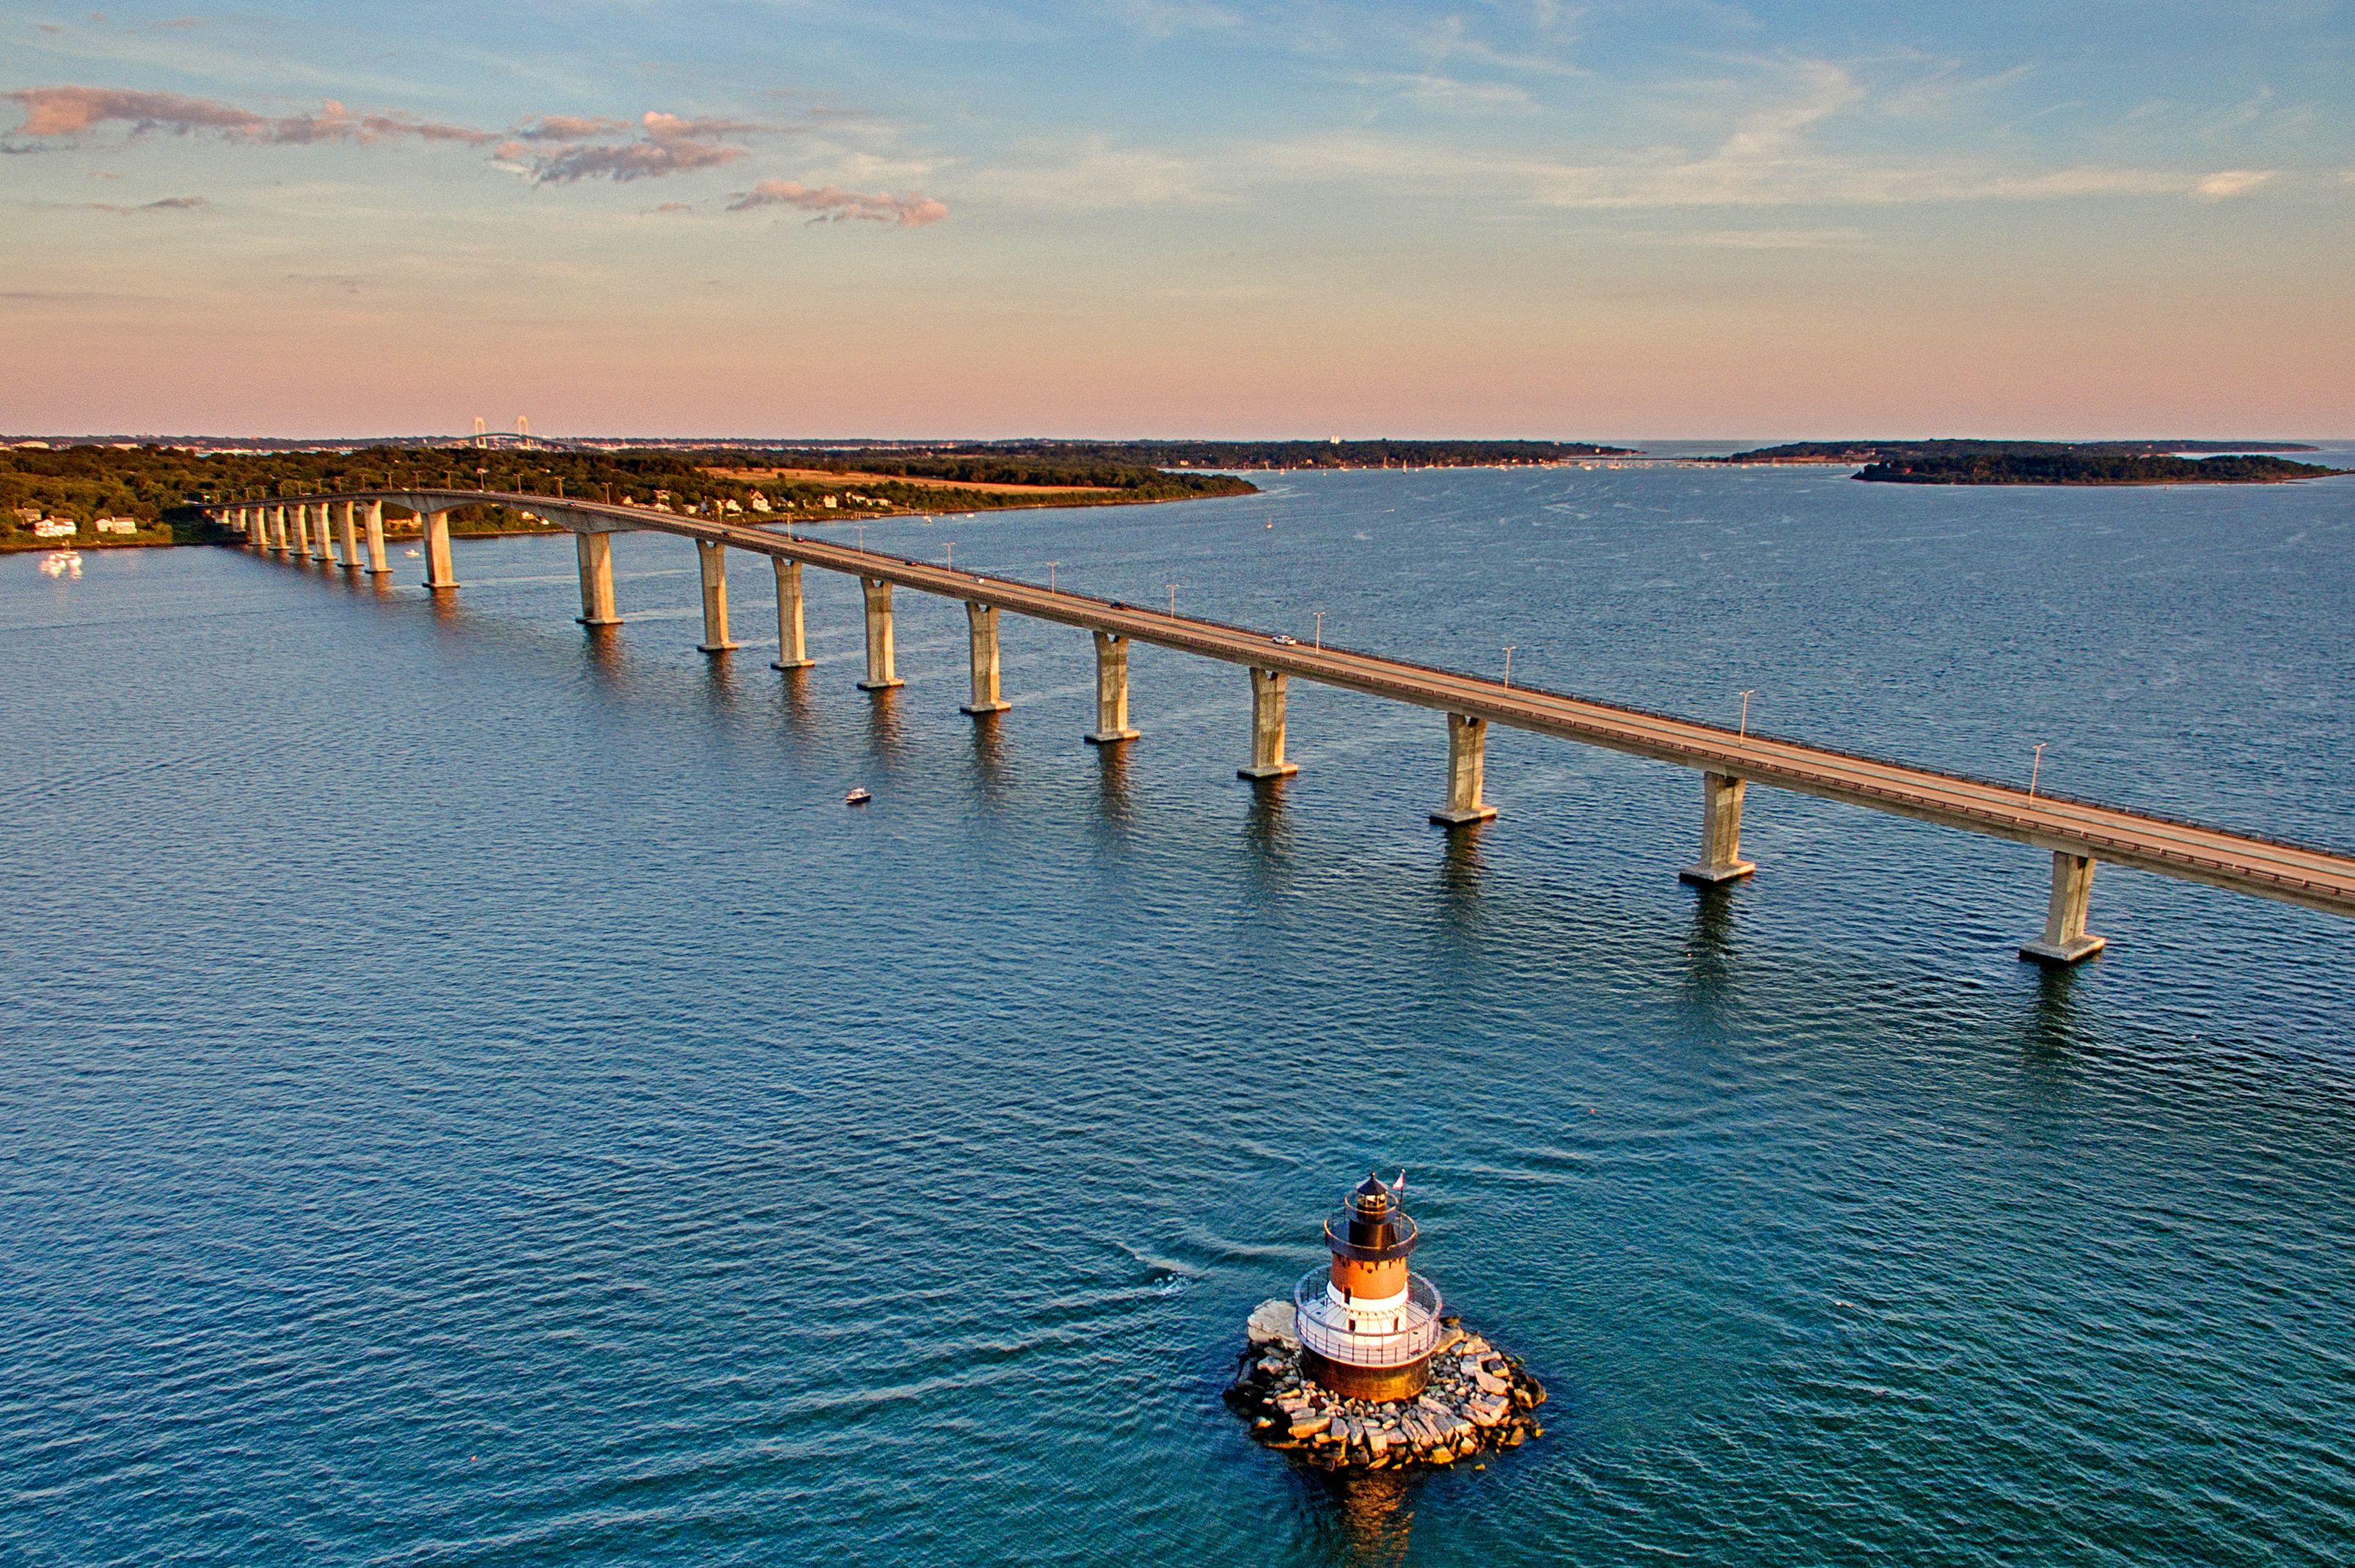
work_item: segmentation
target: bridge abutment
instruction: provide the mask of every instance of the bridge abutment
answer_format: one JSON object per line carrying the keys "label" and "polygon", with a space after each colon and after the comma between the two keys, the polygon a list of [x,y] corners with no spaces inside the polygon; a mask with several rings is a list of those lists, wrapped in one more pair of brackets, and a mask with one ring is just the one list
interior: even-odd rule
{"label": "bridge abutment", "polygon": [[1250,669],[1252,697],[1252,762],[1238,770],[1238,776],[1253,782],[1296,774],[1298,767],[1285,759],[1287,688],[1289,677],[1284,672],[1253,667]]}
{"label": "bridge abutment", "polygon": [[2106,945],[2106,939],[2085,932],[2094,863],[2092,858],[2057,850],[2052,855],[2052,875],[2046,925],[2042,937],[2021,945],[2019,955],[2022,959],[2056,966],[2073,965],[2096,955]]}
{"label": "bridge abutment", "polygon": [[1497,808],[1484,803],[1486,720],[1452,712],[1447,717],[1449,745],[1449,794],[1447,806],[1430,815],[1432,823],[1452,827],[1486,822],[1497,815]]}
{"label": "bridge abutment", "polygon": [[600,531],[575,533],[581,613],[576,619],[579,624],[592,627],[620,624],[613,580],[610,534]]}
{"label": "bridge abutment", "polygon": [[780,655],[771,667],[782,671],[809,667],[814,662],[806,652],[801,563],[783,557],[771,557],[775,579]]}
{"label": "bridge abutment", "polygon": [[867,677],[858,683],[859,688],[869,692],[897,688],[905,684],[895,674],[892,605],[892,584],[884,579],[861,578],[864,597],[867,658]]}
{"label": "bridge abutment", "polygon": [[1000,653],[996,606],[970,601],[965,603],[968,614],[971,677],[970,701],[960,708],[964,714],[977,716],[1005,711],[1011,707],[1000,695]]}
{"label": "bridge abutment", "polygon": [[1124,635],[1099,630],[1092,633],[1097,658],[1097,728],[1083,737],[1090,744],[1103,745],[1124,742],[1138,738],[1140,732],[1129,725],[1128,700],[1128,668],[1129,639]]}
{"label": "bridge abutment", "polygon": [[1754,872],[1755,863],[1740,859],[1740,831],[1746,781],[1739,777],[1712,772],[1703,772],[1703,842],[1700,860],[1679,869],[1679,880],[1698,885],[1718,885],[1745,878]]}

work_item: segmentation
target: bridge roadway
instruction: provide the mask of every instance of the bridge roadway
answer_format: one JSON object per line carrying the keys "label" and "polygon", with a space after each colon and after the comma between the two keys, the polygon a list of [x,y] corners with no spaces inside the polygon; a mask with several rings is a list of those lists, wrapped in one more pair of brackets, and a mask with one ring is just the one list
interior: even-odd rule
{"label": "bridge roadway", "polygon": [[[325,560],[326,503],[392,503],[441,525],[442,586],[449,586],[445,511],[460,506],[496,504],[532,511],[580,534],[652,530],[694,539],[706,546],[707,645],[727,645],[723,565],[716,636],[712,623],[712,559],[734,549],[1084,629],[1098,635],[1101,740],[1126,740],[1125,647],[1118,650],[1116,712],[1110,704],[1107,643],[1139,642],[1442,711],[1451,716],[1451,806],[1433,820],[1469,823],[1495,814],[1479,797],[1485,725],[1497,724],[1696,769],[1706,776],[1703,859],[1683,874],[1695,882],[1726,881],[1753,869],[1737,856],[1742,786],[1752,782],[2019,842],[2054,855],[2052,899],[2044,940],[2025,944],[2023,956],[2071,963],[2101,948],[2083,925],[2093,863],[2104,861],[2355,917],[2355,857],[1764,736],[1353,650],[1307,645],[1267,633],[734,523],[651,509],[527,494],[434,489],[371,491],[287,501],[318,507]],[[1282,759],[1283,682],[1273,680],[1273,753],[1265,745],[1263,675],[1253,674],[1259,777],[1293,771]],[[890,667],[889,598],[883,593],[882,666],[876,666],[876,590],[869,586],[869,685],[898,685]],[[987,633],[986,709],[996,703],[995,621]],[[983,635],[975,629],[976,702],[983,701]],[[591,596],[588,549],[582,550],[584,605]],[[797,578],[793,636],[799,632]]]}

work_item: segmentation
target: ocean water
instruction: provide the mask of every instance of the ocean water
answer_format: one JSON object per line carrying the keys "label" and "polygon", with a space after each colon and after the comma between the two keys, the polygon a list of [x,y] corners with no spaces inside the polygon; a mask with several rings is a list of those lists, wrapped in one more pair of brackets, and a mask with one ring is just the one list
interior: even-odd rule
{"label": "ocean water", "polygon": [[[810,573],[814,671],[776,674],[766,570],[736,564],[737,655],[704,659],[687,543],[623,538],[619,634],[584,635],[564,539],[462,542],[455,604],[430,604],[411,558],[386,588],[223,550],[90,553],[78,579],[0,558],[0,1563],[2346,1563],[2355,1537],[2355,923],[2113,869],[2096,878],[2097,963],[2049,976],[2013,956],[2041,923],[2048,864],[2030,849],[1759,789],[1749,801],[1753,882],[1704,896],[1673,877],[1698,848],[1699,781],[1675,769],[1495,731],[1485,830],[1434,831],[1445,742],[1438,716],[1295,684],[1291,782],[1251,788],[1243,673],[1138,648],[1132,747],[1094,752],[1086,637],[1008,619],[1003,719],[966,720],[961,609],[902,593],[898,693],[861,695],[855,586]],[[1727,720],[1828,743],[2020,779],[2039,741],[2050,787],[2345,847],[2355,838],[2355,481],[2225,490],[1946,490],[1860,485],[1830,472],[1570,471],[1275,475],[1241,501],[868,525],[867,543],[1155,603],[1397,652],[1588,694]],[[1219,1400],[1248,1309],[1317,1264],[1320,1214],[1369,1166],[1407,1174],[1423,1273],[1550,1384],[1546,1436],[1481,1468],[1335,1484],[1252,1444]]]}

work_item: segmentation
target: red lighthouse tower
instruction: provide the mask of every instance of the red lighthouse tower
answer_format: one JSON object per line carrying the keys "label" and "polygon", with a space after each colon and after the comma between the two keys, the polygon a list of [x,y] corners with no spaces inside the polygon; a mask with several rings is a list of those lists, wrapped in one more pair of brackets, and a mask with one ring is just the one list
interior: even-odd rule
{"label": "red lighthouse tower", "polygon": [[1424,1388],[1439,1332],[1443,1300],[1428,1281],[1408,1270],[1408,1258],[1419,1241],[1418,1227],[1402,1209],[1403,1177],[1394,1188],[1372,1175],[1344,1197],[1341,1207],[1325,1223],[1325,1239],[1333,1254],[1329,1269],[1314,1270],[1295,1286],[1295,1304],[1304,1372],[1341,1397],[1385,1402],[1412,1398]]}

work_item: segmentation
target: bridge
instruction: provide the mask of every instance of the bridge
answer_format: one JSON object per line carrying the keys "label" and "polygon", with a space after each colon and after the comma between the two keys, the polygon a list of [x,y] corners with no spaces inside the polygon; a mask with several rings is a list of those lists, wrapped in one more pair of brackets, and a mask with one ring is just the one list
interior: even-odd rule
{"label": "bridge", "polygon": [[705,653],[730,650],[726,560],[730,549],[769,558],[775,576],[781,670],[807,667],[801,570],[806,565],[858,577],[865,596],[866,691],[895,688],[892,595],[899,587],[963,601],[970,635],[970,715],[1001,712],[997,616],[1006,611],[1090,632],[1096,652],[1097,720],[1086,741],[1103,746],[1131,741],[1127,676],[1130,644],[1143,643],[1244,667],[1252,693],[1252,757],[1238,774],[1264,781],[1298,771],[1284,756],[1287,683],[1292,677],[1434,710],[1444,716],[1447,742],[1445,797],[1430,819],[1454,828],[1495,816],[1483,796],[1486,732],[1492,723],[1688,767],[1702,775],[1700,858],[1678,874],[1701,886],[1732,881],[1755,870],[1739,851],[1745,788],[1754,783],[2018,842],[2052,857],[2045,926],[2019,955],[2050,965],[2073,965],[2102,950],[2105,940],[2085,930],[2094,865],[2106,862],[2355,917],[2355,856],[1796,742],[1353,650],[1302,645],[1290,637],[708,517],[648,507],[517,492],[424,488],[354,492],[213,507],[210,514],[256,550],[385,574],[384,507],[407,509],[420,519],[429,592],[455,592],[448,515],[458,507],[494,505],[528,511],[575,534],[584,626],[619,624],[610,549],[613,532],[651,530],[694,540],[700,561]]}

